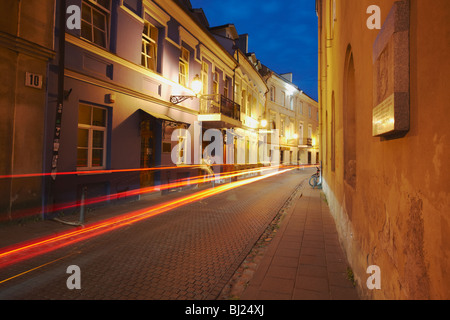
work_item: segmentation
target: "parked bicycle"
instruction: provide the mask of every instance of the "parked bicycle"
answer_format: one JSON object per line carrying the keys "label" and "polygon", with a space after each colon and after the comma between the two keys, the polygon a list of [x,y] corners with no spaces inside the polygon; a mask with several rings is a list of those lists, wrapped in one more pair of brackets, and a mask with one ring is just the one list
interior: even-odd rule
{"label": "parked bicycle", "polygon": [[321,180],[320,171],[320,167],[317,167],[317,172],[311,176],[310,180],[309,178],[309,183],[312,188],[313,186],[313,189],[317,187],[321,188]]}

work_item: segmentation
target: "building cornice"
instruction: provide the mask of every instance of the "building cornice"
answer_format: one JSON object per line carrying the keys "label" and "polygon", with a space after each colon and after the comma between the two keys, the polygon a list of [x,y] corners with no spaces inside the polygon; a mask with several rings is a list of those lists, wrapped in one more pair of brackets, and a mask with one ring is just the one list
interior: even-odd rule
{"label": "building cornice", "polygon": [[161,8],[167,12],[170,12],[170,14],[176,21],[193,35],[197,38],[197,40],[201,43],[211,51],[215,53],[219,59],[220,59],[225,63],[231,65],[237,65],[237,62],[233,56],[226,51],[223,47],[214,37],[210,31],[199,23],[187,9],[181,6],[174,1],[162,0],[152,0]]}
{"label": "building cornice", "polygon": [[66,68],[65,71],[65,76],[69,78],[93,85],[109,90],[119,93],[137,98],[150,102],[163,106],[174,109],[194,115],[198,115],[200,113],[198,111],[178,105],[174,105],[173,103],[155,97],[151,95],[145,94],[127,87],[110,82],[94,77],[83,74],[77,71]]}
{"label": "building cornice", "polygon": [[54,50],[47,48],[35,43],[25,39],[0,31],[0,46],[9,49],[18,53],[26,54],[30,56],[44,61],[48,61],[54,58],[56,54]]}

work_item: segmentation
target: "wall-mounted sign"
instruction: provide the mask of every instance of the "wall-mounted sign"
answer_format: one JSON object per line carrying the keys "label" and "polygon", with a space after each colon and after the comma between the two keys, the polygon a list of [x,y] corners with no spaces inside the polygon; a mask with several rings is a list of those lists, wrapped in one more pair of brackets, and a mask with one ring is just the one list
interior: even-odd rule
{"label": "wall-mounted sign", "polygon": [[43,76],[39,74],[37,74],[26,72],[25,81],[25,86],[40,89],[42,89],[43,83]]}
{"label": "wall-mounted sign", "polygon": [[410,101],[410,72],[409,59],[410,55],[409,32],[410,27],[409,22],[409,2],[405,0],[395,2],[384,23],[373,46],[373,116],[372,120],[373,124],[373,136],[379,136],[392,137],[395,135],[408,132],[410,127],[409,117]]}
{"label": "wall-mounted sign", "polygon": [[378,136],[384,133],[388,132],[392,132],[395,128],[394,100],[394,94],[390,96],[380,104],[373,109],[373,136]]}

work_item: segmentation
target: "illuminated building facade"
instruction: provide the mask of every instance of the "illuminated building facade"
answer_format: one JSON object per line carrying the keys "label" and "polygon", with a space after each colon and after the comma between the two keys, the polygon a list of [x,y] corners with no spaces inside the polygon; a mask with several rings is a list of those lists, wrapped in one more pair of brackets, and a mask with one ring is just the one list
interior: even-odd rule
{"label": "illuminated building facade", "polygon": [[[336,221],[341,240],[360,292],[361,297],[377,299],[448,299],[450,295],[450,248],[449,228],[450,170],[447,164],[450,154],[447,141],[449,116],[448,107],[449,94],[447,77],[450,72],[448,53],[450,48],[450,26],[449,22],[450,2],[441,0],[431,2],[382,0],[374,1],[352,1],[316,0],[319,23],[319,102],[321,129],[321,156],[323,167],[323,190]],[[369,275],[365,272],[375,264],[381,272],[381,289],[373,289],[366,285]]]}
{"label": "illuminated building facade", "polygon": [[264,77],[268,87],[267,99],[266,116],[269,128],[279,130],[279,137],[280,151],[279,158],[281,164],[314,164],[319,163],[319,119],[318,106],[317,102],[302,91],[299,87],[292,83],[292,74],[278,74],[264,66],[261,71]]}

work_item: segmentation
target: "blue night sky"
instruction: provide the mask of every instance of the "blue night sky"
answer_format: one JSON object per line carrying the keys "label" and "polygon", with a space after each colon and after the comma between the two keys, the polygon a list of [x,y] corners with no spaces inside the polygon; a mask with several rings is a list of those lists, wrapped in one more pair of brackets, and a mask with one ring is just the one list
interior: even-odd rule
{"label": "blue night sky", "polygon": [[228,24],[234,24],[239,34],[249,34],[249,52],[254,52],[260,61],[278,74],[293,72],[293,82],[310,97],[317,100],[318,44],[317,19],[314,0],[191,0],[192,8],[203,8],[203,9],[211,27]]}

